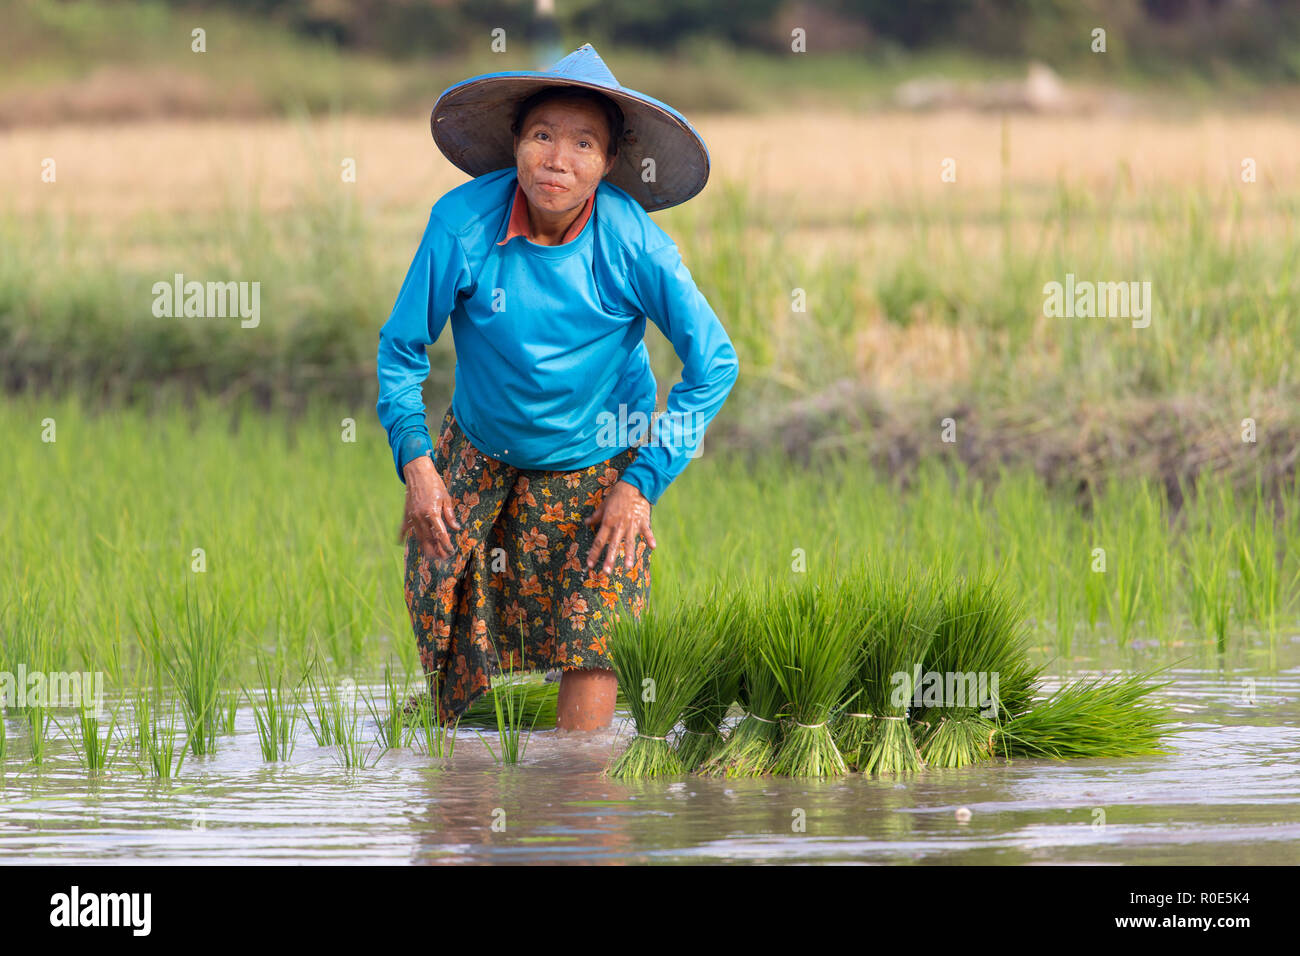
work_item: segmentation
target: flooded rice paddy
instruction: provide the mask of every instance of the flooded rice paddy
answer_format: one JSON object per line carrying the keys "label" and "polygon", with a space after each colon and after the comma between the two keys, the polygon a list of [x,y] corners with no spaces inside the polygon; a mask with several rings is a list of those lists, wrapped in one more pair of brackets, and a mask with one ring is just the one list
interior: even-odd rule
{"label": "flooded rice paddy", "polygon": [[[1300,637],[1279,637],[1271,649],[1238,666],[1221,667],[1212,660],[1174,668],[1166,694],[1181,718],[1168,756],[1122,760],[998,762],[959,770],[927,771],[910,778],[849,777],[831,780],[677,778],[627,783],[602,776],[607,758],[632,730],[622,714],[610,732],[584,736],[538,731],[519,766],[498,766],[473,730],[460,730],[453,758],[436,760],[407,749],[387,752],[366,770],[345,771],[303,728],[291,760],[281,766],[262,762],[252,711],[245,707],[213,756],[189,757],[171,785],[146,780],[128,763],[92,778],[58,731],[40,770],[25,760],[23,730],[11,716],[0,805],[0,863],[716,863],[823,862],[1005,864],[1296,864],[1300,854]],[[367,714],[362,735],[373,740],[376,728]]]}

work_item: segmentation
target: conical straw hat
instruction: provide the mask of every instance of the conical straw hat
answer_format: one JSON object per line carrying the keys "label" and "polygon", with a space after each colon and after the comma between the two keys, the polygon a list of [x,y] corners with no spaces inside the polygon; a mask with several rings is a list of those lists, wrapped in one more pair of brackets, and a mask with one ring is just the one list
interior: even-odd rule
{"label": "conical straw hat", "polygon": [[[431,128],[436,145],[454,165],[474,177],[515,164],[511,126],[519,102],[547,86],[570,86],[598,91],[610,97],[624,111],[625,127],[615,164],[605,179],[627,192],[649,212],[683,203],[701,191],[708,179],[710,160],[705,142],[681,113],[655,98],[620,85],[592,45],[585,44],[545,71],[505,71],[470,77],[451,86],[440,95],[431,113]],[[653,158],[653,166],[642,162]]]}

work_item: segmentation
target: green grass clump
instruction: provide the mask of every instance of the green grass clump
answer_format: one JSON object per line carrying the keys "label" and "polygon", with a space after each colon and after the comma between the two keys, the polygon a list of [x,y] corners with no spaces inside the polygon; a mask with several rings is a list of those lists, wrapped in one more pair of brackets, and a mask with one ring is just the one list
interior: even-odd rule
{"label": "green grass clump", "polygon": [[1151,695],[1169,682],[1152,683],[1152,674],[1136,674],[1111,679],[1085,678],[1065,686],[1024,713],[1011,718],[998,728],[994,742],[994,752],[1010,757],[1029,757],[1061,759],[1118,758],[1165,753],[1162,738],[1169,732],[1172,716],[1168,706],[1150,699]]}
{"label": "green grass clump", "polygon": [[672,612],[661,612],[648,605],[638,621],[628,609],[620,613],[610,629],[609,650],[617,680],[624,689],[636,732],[626,749],[611,764],[606,773],[616,778],[639,778],[681,774],[688,771],[668,736],[701,690],[712,679],[721,663],[722,632],[710,624],[707,606],[678,605]]}
{"label": "green grass clump", "polygon": [[[516,676],[498,678],[501,683],[510,683],[509,706],[514,709],[520,721],[527,724],[535,730],[554,728],[556,724],[559,682],[546,682],[541,675]],[[464,726],[499,730],[496,697],[490,692],[479,697],[468,707],[460,718],[459,723]],[[504,709],[501,716],[507,716]]]}

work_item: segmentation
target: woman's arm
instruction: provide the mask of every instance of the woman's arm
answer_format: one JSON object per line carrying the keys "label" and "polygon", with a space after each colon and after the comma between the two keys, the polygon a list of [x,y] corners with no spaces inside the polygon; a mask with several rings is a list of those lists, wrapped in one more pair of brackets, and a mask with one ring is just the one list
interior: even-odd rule
{"label": "woman's arm", "polygon": [[415,457],[427,454],[432,448],[420,389],[430,370],[425,348],[437,340],[460,293],[468,290],[473,282],[464,249],[453,231],[433,212],[388,320],[380,330],[377,364],[379,395],[376,408],[379,420],[387,432],[398,477],[405,481],[404,466]]}
{"label": "woman's arm", "polygon": [[638,257],[633,268],[633,286],[647,317],[656,324],[670,341],[683,364],[682,378],[668,394],[665,413],[656,419],[652,443],[640,449],[637,459],[624,471],[621,479],[635,486],[653,504],[696,454],[706,429],[723,404],[738,376],[738,359],[731,340],[703,294],[698,289],[674,242]]}
{"label": "woman's arm", "polygon": [[424,554],[433,559],[446,559],[455,552],[447,528],[460,530],[454,514],[454,503],[430,456],[432,448],[421,390],[430,368],[425,348],[437,340],[460,293],[472,284],[468,262],[460,242],[434,212],[430,219],[387,322],[381,327],[377,361],[379,383],[378,416],[388,435],[398,475],[406,485],[406,504],[399,539],[414,533]]}

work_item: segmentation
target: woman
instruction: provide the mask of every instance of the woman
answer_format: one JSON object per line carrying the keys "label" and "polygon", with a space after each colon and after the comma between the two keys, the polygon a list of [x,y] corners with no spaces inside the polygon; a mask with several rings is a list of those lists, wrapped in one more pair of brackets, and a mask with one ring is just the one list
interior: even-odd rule
{"label": "woman", "polygon": [[[445,194],[434,206],[418,250],[379,339],[377,413],[389,436],[398,475],[405,484],[406,597],[423,669],[438,693],[441,717],[449,721],[461,715],[503,667],[561,670],[557,727],[591,731],[611,724],[617,687],[604,639],[622,607],[639,619],[650,586],[651,508],[692,456],[738,375],[733,344],[684,266],[674,243],[646,214],[687,200],[702,189],[708,174],[708,149],[684,117],[660,101],[620,86],[588,43],[546,71],[513,71],[473,77],[443,91],[430,118],[435,141],[448,159],[475,178]],[[449,316],[457,354],[455,391],[435,445],[427,429],[420,389],[429,369],[425,346],[437,340]],[[653,422],[657,388],[643,340],[647,316],[666,334],[683,363],[683,378],[668,395],[668,413]]]}

